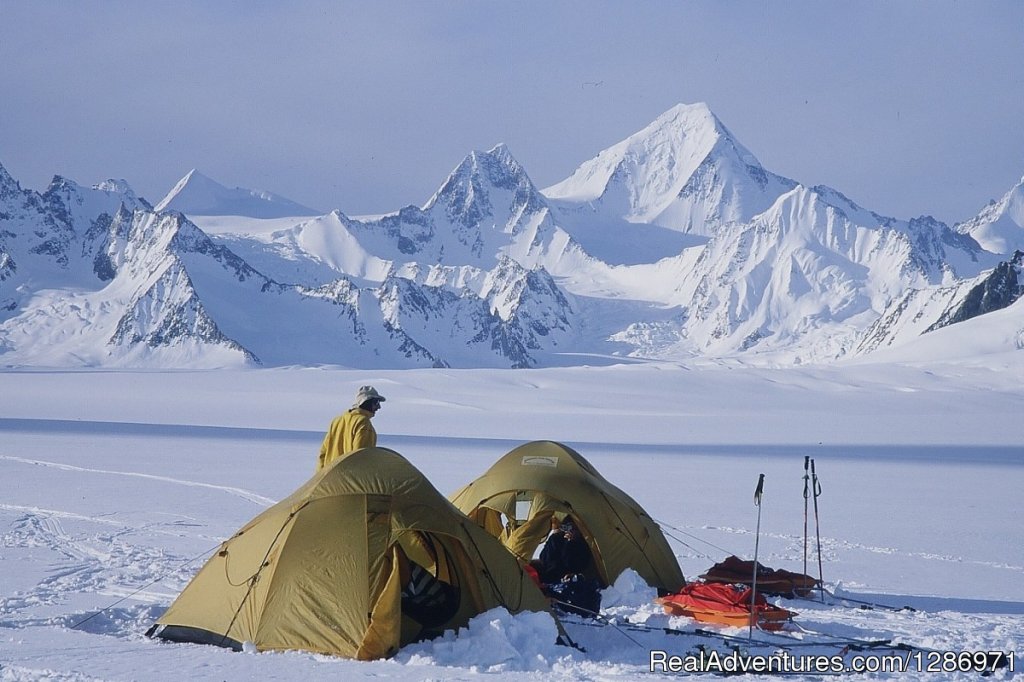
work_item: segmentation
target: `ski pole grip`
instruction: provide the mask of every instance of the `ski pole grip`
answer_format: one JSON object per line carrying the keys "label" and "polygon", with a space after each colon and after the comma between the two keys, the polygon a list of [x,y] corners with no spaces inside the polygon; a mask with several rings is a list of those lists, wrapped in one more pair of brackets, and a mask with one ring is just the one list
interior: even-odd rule
{"label": "ski pole grip", "polygon": [[803,478],[804,483],[803,496],[806,501],[809,496],[809,481],[810,477],[808,471],[810,457],[805,455],[805,459],[804,466],[805,474]]}
{"label": "ski pole grip", "polygon": [[761,499],[763,492],[763,486],[765,474],[759,474],[759,478],[754,495],[755,504],[758,506],[760,505]]}

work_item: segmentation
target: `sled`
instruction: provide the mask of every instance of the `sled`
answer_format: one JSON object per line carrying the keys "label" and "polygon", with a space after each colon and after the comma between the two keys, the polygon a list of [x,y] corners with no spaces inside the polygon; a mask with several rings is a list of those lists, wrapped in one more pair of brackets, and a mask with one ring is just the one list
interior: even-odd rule
{"label": "sled", "polygon": [[757,594],[754,605],[754,612],[751,611],[751,588],[740,588],[725,584],[707,583],[689,583],[680,592],[655,599],[668,615],[687,616],[700,622],[737,627],[748,627],[752,625],[765,630],[780,630],[785,622],[792,619],[796,613],[768,603],[761,594]]}
{"label": "sled", "polygon": [[[819,586],[819,581],[808,575],[785,570],[769,568],[757,563],[757,593],[788,597],[806,597]],[[709,583],[737,584],[750,586],[753,579],[754,562],[741,560],[733,555],[720,562],[698,577]]]}

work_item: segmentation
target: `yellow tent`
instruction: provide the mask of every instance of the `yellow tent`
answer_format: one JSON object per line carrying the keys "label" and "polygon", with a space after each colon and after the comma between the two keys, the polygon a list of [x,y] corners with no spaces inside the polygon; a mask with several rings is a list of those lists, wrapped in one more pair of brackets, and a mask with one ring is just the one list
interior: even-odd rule
{"label": "yellow tent", "polygon": [[360,659],[387,657],[411,641],[466,624],[472,616],[499,605],[512,610],[547,611],[547,602],[514,556],[452,506],[415,467],[395,451],[371,447],[353,453],[320,472],[291,495],[254,518],[220,547],[147,634],[168,640],[207,643],[241,649],[249,641],[259,650],[297,649]]}
{"label": "yellow tent", "polygon": [[651,585],[664,592],[676,592],[686,583],[680,567],[659,527],[631,497],[610,483],[579,453],[562,444],[549,441],[536,441],[518,447],[505,455],[478,479],[449,497],[455,505],[522,559],[529,560],[551,530],[553,518],[557,523],[569,515],[575,520],[594,557],[595,578],[605,585],[612,584],[624,569],[632,568]]}

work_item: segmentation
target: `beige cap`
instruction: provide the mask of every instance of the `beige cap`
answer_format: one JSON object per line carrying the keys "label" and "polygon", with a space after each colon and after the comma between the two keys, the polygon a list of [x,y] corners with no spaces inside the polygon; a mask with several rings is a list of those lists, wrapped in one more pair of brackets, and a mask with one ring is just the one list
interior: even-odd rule
{"label": "beige cap", "polygon": [[362,386],[358,389],[353,406],[358,407],[367,401],[375,399],[382,402],[386,400],[385,396],[380,395],[378,391],[372,386]]}

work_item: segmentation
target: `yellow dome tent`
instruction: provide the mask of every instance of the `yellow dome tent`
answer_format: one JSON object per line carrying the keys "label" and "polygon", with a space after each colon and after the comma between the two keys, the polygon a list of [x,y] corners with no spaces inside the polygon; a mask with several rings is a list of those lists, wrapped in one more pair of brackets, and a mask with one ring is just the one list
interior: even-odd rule
{"label": "yellow dome tent", "polygon": [[422,637],[465,625],[472,616],[499,605],[512,610],[548,611],[548,603],[514,556],[452,506],[413,465],[396,452],[380,447],[355,452],[315,475],[290,496],[258,515],[228,540],[202,568],[147,634],[173,641],[200,642],[240,649],[248,642],[260,650],[303,650],[359,659],[373,659],[392,655],[402,646]]}
{"label": "yellow dome tent", "polygon": [[515,448],[500,459],[478,479],[450,496],[453,504],[504,544],[510,551],[524,560],[529,560],[551,530],[553,518],[557,522],[572,515],[594,558],[595,578],[609,586],[626,568],[632,568],[651,585],[666,593],[677,592],[686,583],[681,570],[660,528],[630,496],[607,481],[582,455],[565,445],[550,441],[535,441]]}

